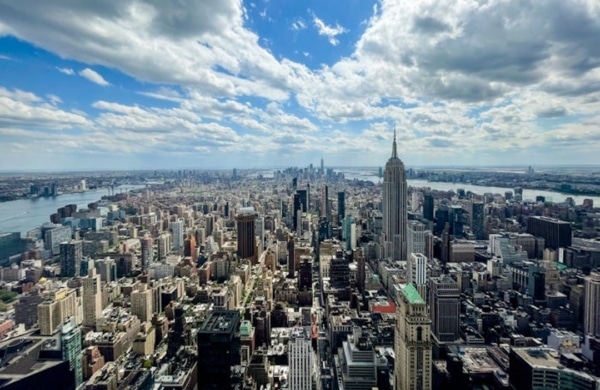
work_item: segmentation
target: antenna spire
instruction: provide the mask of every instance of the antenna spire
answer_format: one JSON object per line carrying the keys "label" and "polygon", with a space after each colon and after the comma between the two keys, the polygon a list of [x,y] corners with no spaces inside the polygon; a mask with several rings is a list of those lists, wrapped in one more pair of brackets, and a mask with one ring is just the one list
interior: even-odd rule
{"label": "antenna spire", "polygon": [[394,124],[394,130],[393,143],[393,147],[392,154],[391,158],[398,158],[397,150],[396,135],[396,128]]}

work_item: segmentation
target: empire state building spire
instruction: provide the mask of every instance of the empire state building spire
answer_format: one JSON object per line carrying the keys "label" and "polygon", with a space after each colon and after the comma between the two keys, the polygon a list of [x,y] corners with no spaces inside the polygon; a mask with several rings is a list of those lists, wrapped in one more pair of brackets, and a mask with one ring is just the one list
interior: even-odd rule
{"label": "empire state building spire", "polygon": [[407,185],[404,164],[398,156],[397,149],[396,132],[394,127],[394,135],[392,153],[391,157],[387,162],[385,168],[382,186],[382,210],[383,224],[382,229],[385,257],[389,258],[395,261],[408,259],[407,254]]}
{"label": "empire state building spire", "polygon": [[396,129],[394,125],[394,129],[393,146],[392,154],[391,159],[398,158],[397,150],[396,135]]}

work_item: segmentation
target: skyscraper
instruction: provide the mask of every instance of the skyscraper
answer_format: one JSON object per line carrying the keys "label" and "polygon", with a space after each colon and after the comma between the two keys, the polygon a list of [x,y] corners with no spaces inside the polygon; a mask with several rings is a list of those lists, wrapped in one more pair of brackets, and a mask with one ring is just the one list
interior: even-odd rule
{"label": "skyscraper", "polygon": [[429,221],[433,221],[434,219],[434,199],[432,195],[430,194],[425,194],[424,196],[423,209],[423,217]]}
{"label": "skyscraper", "polygon": [[75,388],[79,387],[83,380],[82,361],[81,356],[81,333],[80,328],[75,325],[75,321],[72,319],[63,324],[60,335],[62,355],[63,360],[68,361],[70,370],[72,371],[75,378]]}
{"label": "skyscraper", "polygon": [[475,236],[477,240],[481,240],[485,239],[484,220],[484,204],[481,202],[476,202],[472,201],[471,204],[470,220],[471,224],[471,231]]}
{"label": "skyscraper", "polygon": [[101,317],[102,307],[101,278],[99,274],[97,274],[95,268],[91,268],[88,272],[88,278],[82,278],[82,290],[83,312],[83,325],[89,327],[94,327],[97,318]]}
{"label": "skyscraper", "polygon": [[382,190],[383,192],[382,204],[383,218],[383,229],[385,256],[394,260],[407,260],[407,235],[406,231],[407,227],[407,185],[404,164],[398,157],[396,139],[396,134],[394,129],[394,136],[392,154],[385,167]]}
{"label": "skyscraper", "polygon": [[398,291],[398,298],[397,317],[395,337],[395,357],[396,355],[394,374],[395,381],[394,390],[428,390],[432,388],[431,383],[432,359],[430,333],[431,321],[428,316],[426,303],[411,283]]}
{"label": "skyscraper", "polygon": [[74,277],[80,275],[80,265],[82,257],[82,241],[72,241],[70,242],[64,242],[60,244],[61,275],[61,276],[66,277]]}
{"label": "skyscraper", "polygon": [[321,217],[326,217],[329,222],[330,220],[330,215],[328,196],[328,186],[324,184],[321,188]]}
{"label": "skyscraper", "polygon": [[231,386],[231,367],[240,363],[240,313],[236,311],[213,310],[207,317],[201,325],[197,332],[198,358],[198,389],[229,389]]}
{"label": "skyscraper", "polygon": [[152,238],[148,237],[144,237],[140,239],[141,245],[141,262],[142,270],[147,270],[152,260],[153,254],[153,247],[152,249],[153,242]]}
{"label": "skyscraper", "polygon": [[418,221],[409,221],[407,228],[407,256],[410,257],[411,253],[419,253],[424,254],[426,253],[425,246],[425,238],[426,234],[425,229],[425,225]]}
{"label": "skyscraper", "polygon": [[345,191],[338,192],[338,226],[342,222],[345,217],[345,193]]}
{"label": "skyscraper", "polygon": [[411,253],[407,262],[408,269],[407,276],[408,282],[413,284],[421,296],[422,297],[426,296],[426,292],[427,262],[427,258],[423,254],[419,253]]}
{"label": "skyscraper", "polygon": [[432,321],[431,328],[432,335],[437,341],[444,342],[453,342],[460,338],[460,322],[459,318],[460,314],[460,292],[457,282],[448,275],[430,278],[430,292],[429,296],[430,310],[430,316]]}
{"label": "skyscraper", "polygon": [[584,335],[590,335],[600,337],[600,308],[599,304],[600,300],[600,274],[594,273],[584,279],[584,288],[585,294],[584,298],[585,302],[584,307]]}
{"label": "skyscraper", "polygon": [[178,220],[178,221],[171,223],[173,246],[174,251],[178,254],[183,254],[184,248],[184,238],[183,231],[184,229],[182,220]]}
{"label": "skyscraper", "polygon": [[288,254],[287,260],[288,268],[288,276],[289,278],[293,278],[295,274],[295,246],[294,239],[293,235],[290,234],[288,240],[287,246]]}
{"label": "skyscraper", "polygon": [[250,258],[248,259],[256,260],[255,225],[256,214],[253,207],[245,207],[240,209],[240,213],[236,216],[237,224],[237,252],[239,257],[243,259]]}
{"label": "skyscraper", "polygon": [[312,368],[311,359],[312,355],[310,333],[302,327],[294,327],[288,345],[289,372],[288,383],[290,390],[312,390]]}

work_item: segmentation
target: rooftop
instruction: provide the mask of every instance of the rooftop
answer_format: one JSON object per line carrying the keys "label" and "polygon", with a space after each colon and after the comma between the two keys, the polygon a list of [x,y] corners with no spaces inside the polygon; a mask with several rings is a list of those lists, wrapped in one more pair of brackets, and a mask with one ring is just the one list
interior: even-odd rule
{"label": "rooftop", "polygon": [[401,290],[403,295],[407,299],[409,303],[414,304],[424,304],[425,302],[416,289],[412,283],[409,283]]}

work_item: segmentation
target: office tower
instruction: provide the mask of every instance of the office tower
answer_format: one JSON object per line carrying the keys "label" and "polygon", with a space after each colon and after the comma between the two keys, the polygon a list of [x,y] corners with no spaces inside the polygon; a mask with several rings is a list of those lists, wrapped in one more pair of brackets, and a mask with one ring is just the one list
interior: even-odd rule
{"label": "office tower", "polygon": [[198,390],[209,389],[227,389],[231,388],[231,366],[240,364],[240,335],[239,331],[240,321],[240,313],[236,311],[213,310],[207,317],[201,325],[197,332],[198,358]]}
{"label": "office tower", "polygon": [[527,219],[527,232],[535,236],[544,237],[546,248],[556,249],[571,246],[572,240],[572,234],[571,223],[553,218],[538,216],[532,216]]}
{"label": "office tower", "polygon": [[288,350],[289,372],[288,382],[289,390],[312,390],[312,355],[310,335],[308,331],[301,327],[294,327],[290,336],[290,340],[288,344]]}
{"label": "office tower", "polygon": [[[355,241],[356,241],[354,219],[352,215],[348,215],[343,221],[342,232],[342,237],[346,244],[345,249],[350,250],[355,249],[351,246],[356,246]],[[352,234],[353,231],[354,226],[354,238]]]}
{"label": "office tower", "polygon": [[407,256],[410,256],[411,253],[417,253],[426,254],[425,241],[426,232],[424,224],[418,221],[409,221],[407,228]]}
{"label": "office tower", "polygon": [[336,256],[331,259],[329,268],[330,286],[337,289],[347,289],[350,285],[350,275],[349,260],[344,257],[344,254],[341,250],[336,252]]}
{"label": "office tower", "polygon": [[357,262],[357,285],[358,289],[362,292],[364,290],[366,277],[366,269],[365,258],[363,252],[361,248],[357,248],[354,252],[353,256]]}
{"label": "office tower", "polygon": [[265,222],[264,217],[259,217],[257,216],[255,221],[256,235],[260,244],[260,248],[262,252],[265,246]]}
{"label": "office tower", "polygon": [[183,254],[184,246],[184,226],[182,220],[180,220],[171,223],[173,250],[178,254]]}
{"label": "office tower", "polygon": [[341,224],[345,217],[345,193],[346,192],[342,191],[338,193],[338,210],[337,208],[338,214],[338,224]]}
{"label": "office tower", "polygon": [[[72,236],[72,228],[68,226],[58,226],[51,229],[45,231],[44,235],[45,241],[45,247],[50,250],[52,255],[58,255],[60,252],[60,243],[71,240]],[[0,252],[0,258],[2,258],[2,254]],[[19,239],[21,234],[18,234]]]}
{"label": "office tower", "polygon": [[308,212],[309,208],[309,198],[308,189],[301,189],[297,191],[297,193],[299,197],[299,201],[302,208],[302,211],[307,212]]}
{"label": "office tower", "polygon": [[485,239],[484,220],[484,205],[482,202],[478,202],[472,201],[471,204],[470,218],[471,224],[471,230],[477,240],[481,240]]}
{"label": "office tower", "polygon": [[117,268],[115,260],[110,258],[106,258],[104,259],[94,260],[94,266],[100,276],[101,281],[108,282],[116,281],[117,277]]}
{"label": "office tower", "polygon": [[424,218],[430,221],[433,221],[433,195],[429,194],[425,194],[424,196],[423,194],[423,218]]}
{"label": "office tower", "polygon": [[83,375],[81,354],[82,350],[81,332],[79,328],[75,325],[75,321],[72,319],[63,324],[60,335],[62,355],[62,359],[69,362],[69,368],[72,372],[75,378],[75,389],[83,382]]}
{"label": "office tower", "polygon": [[[450,218],[449,214],[450,214],[448,207],[445,205],[440,205],[435,212],[435,223],[436,221],[435,227],[434,234],[440,236],[445,227],[446,223],[450,224]],[[448,227],[449,233],[450,235],[450,227]]]}
{"label": "office tower", "polygon": [[152,290],[146,288],[146,285],[142,285],[142,287],[138,290],[133,291],[131,294],[131,313],[135,315],[143,322],[152,320],[153,310],[153,303]]}
{"label": "office tower", "polygon": [[328,221],[330,221],[330,217],[329,219],[330,213],[329,207],[328,192],[328,186],[326,185],[322,185],[321,190],[321,217],[326,217]]}
{"label": "office tower", "polygon": [[464,225],[465,221],[464,210],[461,205],[452,205],[449,210],[450,230],[450,234],[457,238],[462,238],[464,235]]}
{"label": "office tower", "polygon": [[394,129],[394,136],[392,153],[391,157],[386,164],[382,188],[383,196],[382,200],[384,244],[385,256],[394,260],[407,260],[406,236],[407,214],[407,185],[404,164],[398,157],[396,139],[396,134]]}
{"label": "office tower", "polygon": [[162,233],[157,239],[157,248],[158,260],[162,260],[166,258],[167,254],[170,252],[171,244],[171,237],[172,236],[167,233]]}
{"label": "office tower", "polygon": [[298,179],[299,178],[295,177],[293,178],[292,179],[292,191],[296,191],[298,186]]}
{"label": "office tower", "polygon": [[321,165],[320,170],[322,175],[323,174],[325,173],[324,168],[324,161],[322,157],[321,160]]}
{"label": "office tower", "polygon": [[61,275],[61,276],[66,277],[74,277],[80,275],[80,264],[82,257],[82,241],[72,241],[70,242],[65,242],[60,244]]}
{"label": "office tower", "polygon": [[301,225],[301,221],[298,220],[298,215],[302,216],[301,215],[302,211],[303,208],[301,199],[300,194],[297,193],[293,195],[293,213],[292,217],[293,225],[293,229],[297,231]]}
{"label": "office tower", "polygon": [[408,284],[398,291],[398,300],[395,339],[395,364],[394,375],[395,381],[394,390],[431,390],[431,375],[432,359],[430,335],[431,321],[427,312],[427,307],[426,303],[412,284]]}
{"label": "office tower", "polygon": [[247,258],[256,260],[256,245],[255,238],[256,232],[255,225],[256,213],[253,207],[245,207],[240,209],[240,213],[236,216],[237,224],[237,253],[240,258],[245,259]]}
{"label": "office tower", "polygon": [[419,194],[418,192],[413,190],[411,198],[411,209],[413,213],[417,213],[419,209]]}
{"label": "office tower", "polygon": [[427,258],[421,253],[411,253],[407,262],[407,279],[408,283],[412,283],[422,297],[426,297],[426,293],[427,263]]}
{"label": "office tower", "polygon": [[197,257],[197,245],[195,235],[191,234],[189,234],[187,238],[184,241],[184,256],[187,257],[191,257],[195,261]]}
{"label": "office tower", "polygon": [[453,342],[460,338],[460,292],[458,284],[449,275],[441,275],[443,276],[430,278],[430,288],[429,299],[431,323],[431,331],[433,338],[439,342]]}
{"label": "office tower", "polygon": [[312,284],[312,261],[310,261],[310,257],[303,257],[299,265],[299,270],[298,287],[301,292],[306,289],[310,291]]}
{"label": "office tower", "polygon": [[144,237],[140,239],[141,247],[141,266],[143,271],[147,270],[149,266],[152,261],[153,249],[152,247],[153,243],[152,238],[148,237]]}
{"label": "office tower", "polygon": [[97,274],[95,268],[90,268],[87,278],[82,278],[82,290],[83,312],[83,326],[90,327],[94,327],[97,318],[101,317],[102,309],[101,279],[99,274]]}
{"label": "office tower", "polygon": [[584,309],[584,335],[589,335],[597,337],[600,337],[600,274],[596,273],[593,273],[584,279],[585,302]]}
{"label": "office tower", "polygon": [[290,234],[288,238],[287,249],[288,254],[287,255],[288,274],[288,278],[293,278],[295,273],[295,246],[294,239],[293,235]]}

